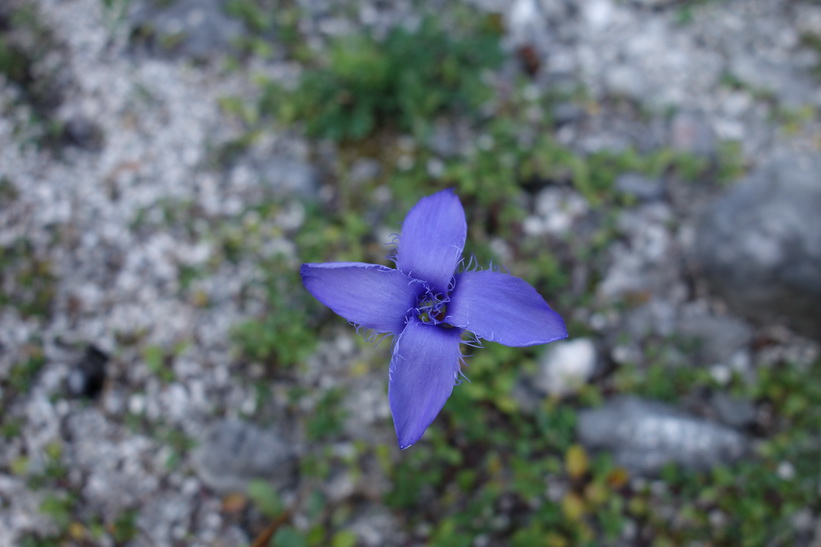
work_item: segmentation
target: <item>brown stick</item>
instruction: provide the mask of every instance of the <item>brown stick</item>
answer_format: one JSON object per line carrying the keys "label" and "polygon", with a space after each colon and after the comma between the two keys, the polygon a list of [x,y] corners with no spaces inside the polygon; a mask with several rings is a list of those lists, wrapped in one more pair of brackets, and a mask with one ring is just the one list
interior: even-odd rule
{"label": "brown stick", "polygon": [[286,510],[271,521],[271,522],[262,533],[257,536],[252,545],[252,547],[267,547],[277,530],[291,518],[291,510]]}

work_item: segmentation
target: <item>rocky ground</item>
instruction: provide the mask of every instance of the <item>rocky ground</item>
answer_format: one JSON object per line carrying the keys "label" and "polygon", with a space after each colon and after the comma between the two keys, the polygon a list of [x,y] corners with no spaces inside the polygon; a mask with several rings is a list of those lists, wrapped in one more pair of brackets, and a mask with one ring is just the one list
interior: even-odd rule
{"label": "rocky ground", "polygon": [[[11,0],[0,7],[0,420],[0,545],[248,545],[272,518],[286,514],[276,545],[416,545],[458,538],[462,545],[528,544],[520,531],[549,522],[554,545],[590,539],[626,545],[682,540],[663,531],[686,527],[687,488],[657,477],[673,463],[696,474],[765,459],[775,481],[795,481],[797,496],[783,495],[784,521],[763,543],[821,545],[821,469],[764,450],[817,409],[802,384],[818,383],[821,305],[821,6],[811,1],[542,0],[449,2],[312,1],[223,3],[217,0]],[[468,194],[467,216],[487,254],[533,282],[547,264],[529,259],[556,247],[560,294],[544,293],[571,325],[571,340],[524,355],[529,365],[509,374],[499,397],[479,395],[481,380],[464,389],[493,424],[520,414],[535,424],[547,404],[572,408],[566,451],[538,477],[536,495],[510,486],[465,524],[457,519],[490,485],[458,473],[467,468],[511,464],[465,458],[439,446],[474,447],[459,406],[430,437],[431,460],[396,450],[386,393],[387,341],[374,348],[302,296],[295,274],[315,234],[325,246],[321,259],[377,261],[407,208],[429,188],[383,182],[385,174],[421,163],[433,186],[448,185],[449,168],[462,158],[507,154],[479,123],[437,119],[428,144],[403,134],[384,145],[394,156],[311,135],[298,125],[259,122],[263,79],[292,87],[334,37],[419,24],[422,12],[454,12],[469,7],[501,28],[505,62],[484,77],[494,91],[487,119],[505,116],[503,96],[523,95],[520,141],[537,142],[526,125],[550,118],[551,147],[584,159],[612,153],[610,197],[583,185],[580,173],[518,181],[506,202],[518,210],[513,233],[494,227],[493,207]],[[456,495],[438,474],[427,484],[408,483],[402,466],[427,472],[446,460],[444,475],[471,485]],[[607,483],[619,520],[614,533],[594,519],[598,487]],[[721,543],[734,510],[718,500],[699,507]],[[614,468],[601,484],[587,454],[611,454]],[[619,168],[630,154],[661,159],[664,169]],[[655,515],[633,505],[652,502],[659,491],[680,493]],[[447,509],[441,522],[412,504],[432,499]],[[547,442],[521,459],[540,462],[555,448]],[[796,443],[817,455],[817,429]],[[564,521],[538,521],[554,505]],[[277,23],[257,31],[253,23],[267,17]],[[683,175],[690,163],[699,167],[694,181]],[[679,390],[682,373],[698,387]],[[407,483],[419,497],[403,502]],[[476,358],[476,377],[490,365]],[[486,347],[488,356],[517,356]]]}

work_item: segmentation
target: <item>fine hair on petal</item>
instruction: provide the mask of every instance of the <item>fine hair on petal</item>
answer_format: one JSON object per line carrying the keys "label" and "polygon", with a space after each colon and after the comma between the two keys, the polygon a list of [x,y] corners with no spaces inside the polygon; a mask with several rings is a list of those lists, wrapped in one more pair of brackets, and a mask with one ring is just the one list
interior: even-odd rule
{"label": "fine hair on petal", "polygon": [[460,368],[457,372],[455,385],[457,386],[462,384],[463,382],[472,383],[468,377],[466,376],[462,370],[462,366],[467,367],[467,363],[462,359],[460,359]]}
{"label": "fine hair on petal", "polygon": [[469,335],[468,339],[462,339],[462,343],[468,346],[473,348],[480,349],[484,348],[483,344],[480,338],[474,332],[466,331]]}
{"label": "fine hair on petal", "polygon": [[475,271],[479,269],[479,264],[475,254],[471,253],[466,264],[463,257],[460,263],[461,268],[460,272],[464,272]]}
{"label": "fine hair on petal", "polygon": [[388,253],[386,256],[386,260],[393,262],[394,266],[397,266],[398,254],[399,234],[393,233],[388,236],[392,239],[384,244],[387,246],[395,246]]}

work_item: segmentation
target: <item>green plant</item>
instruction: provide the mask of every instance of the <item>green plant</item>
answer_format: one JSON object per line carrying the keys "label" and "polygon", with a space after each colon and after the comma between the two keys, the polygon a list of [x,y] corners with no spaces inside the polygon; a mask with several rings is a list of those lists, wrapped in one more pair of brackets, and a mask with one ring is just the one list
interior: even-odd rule
{"label": "green plant", "polygon": [[246,358],[278,367],[292,367],[298,365],[312,353],[317,341],[317,336],[312,325],[314,315],[310,313],[315,307],[303,292],[298,272],[278,259],[268,263],[268,267],[264,269],[266,278],[263,282],[267,299],[267,310],[260,317],[247,320],[236,326],[233,331],[233,339],[241,354]]}
{"label": "green plant", "polygon": [[339,390],[332,389],[323,394],[316,406],[314,413],[308,421],[306,428],[307,437],[311,440],[315,440],[326,439],[332,437],[340,432],[345,418],[345,412],[340,409],[340,407],[344,393]]}
{"label": "green plant", "polygon": [[442,114],[473,114],[477,107],[491,96],[491,91],[482,80],[482,71],[498,66],[501,56],[497,34],[482,28],[456,35],[440,27],[436,19],[428,16],[417,30],[411,31],[401,27],[393,29],[384,40],[380,41],[369,35],[350,35],[333,41],[329,47],[327,63],[305,71],[296,90],[286,91],[271,80],[265,84],[261,107],[263,111],[275,113],[285,123],[303,122],[309,136],[339,140],[359,140],[381,128],[394,128],[403,132],[423,132],[435,117]]}
{"label": "green plant", "polygon": [[60,529],[66,529],[70,523],[75,501],[68,495],[62,495],[50,494],[45,497],[40,506],[41,513],[49,516]]}
{"label": "green plant", "polygon": [[174,381],[175,376],[172,368],[173,356],[168,354],[164,349],[158,346],[147,346],[143,351],[143,358],[147,366],[152,373],[164,382],[167,383]]}
{"label": "green plant", "polygon": [[285,509],[285,507],[278,493],[271,484],[264,480],[260,479],[253,479],[248,485],[246,493],[259,511],[268,518],[275,518],[281,515]]}
{"label": "green plant", "polygon": [[125,543],[135,539],[138,535],[139,531],[137,524],[137,520],[139,513],[136,509],[126,510],[116,517],[110,528],[112,536],[115,542],[120,543]]}
{"label": "green plant", "polygon": [[25,123],[15,125],[15,132],[38,144],[55,145],[63,131],[63,124],[54,118],[54,111],[61,102],[64,85],[57,83],[57,70],[37,71],[37,65],[60,46],[54,34],[41,20],[37,8],[24,2],[5,2],[0,10],[0,73],[21,91],[18,102],[30,107],[30,114]]}
{"label": "green plant", "polygon": [[39,257],[30,241],[21,238],[6,246],[0,246],[0,306],[10,306],[16,308],[22,317],[46,317],[50,312],[52,303],[55,293],[57,280],[50,262],[46,259]]}
{"label": "green plant", "polygon": [[9,381],[10,387],[18,393],[25,393],[29,391],[34,381],[46,362],[44,355],[37,348],[28,358],[12,367],[9,377]]}

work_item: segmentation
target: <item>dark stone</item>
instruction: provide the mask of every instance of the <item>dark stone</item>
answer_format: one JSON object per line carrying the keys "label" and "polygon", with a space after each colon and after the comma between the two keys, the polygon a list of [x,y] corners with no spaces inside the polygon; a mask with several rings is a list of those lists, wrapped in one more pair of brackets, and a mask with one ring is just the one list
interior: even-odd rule
{"label": "dark stone", "polygon": [[785,154],[753,173],[713,203],[703,215],[697,232],[695,249],[697,262],[714,292],[726,300],[733,310],[763,324],[781,320],[802,334],[816,338],[821,337],[821,216],[821,185],[818,180],[821,169],[821,156],[807,154]]}
{"label": "dark stone", "polygon": [[107,354],[93,345],[88,345],[85,350],[84,354],[72,367],[68,374],[66,381],[66,386],[69,394],[74,397],[79,397],[92,399],[97,397],[102,391],[106,375],[106,368],[109,358]]}
{"label": "dark stone", "polygon": [[749,441],[744,435],[728,427],[690,415],[670,405],[631,397],[616,397],[600,408],[581,411],[576,431],[582,443],[590,449],[604,449],[613,451],[616,463],[636,474],[651,475],[658,472],[665,464],[676,463],[688,469],[708,469],[714,466],[733,462],[745,454],[749,446]]}
{"label": "dark stone", "polygon": [[103,131],[98,126],[89,120],[82,118],[72,118],[66,122],[63,128],[63,136],[64,142],[68,145],[95,152],[102,150],[104,143]]}

